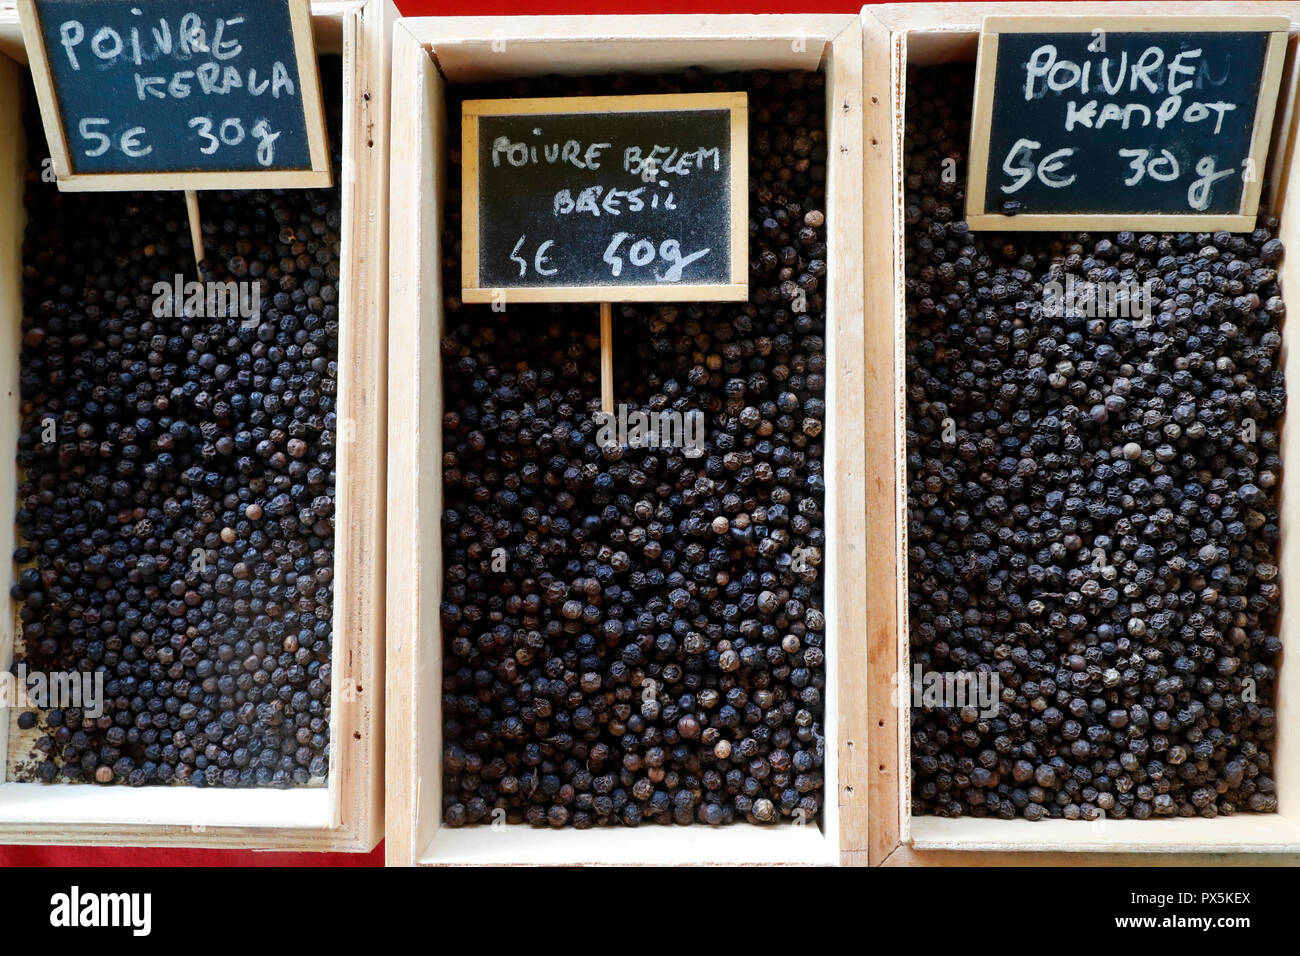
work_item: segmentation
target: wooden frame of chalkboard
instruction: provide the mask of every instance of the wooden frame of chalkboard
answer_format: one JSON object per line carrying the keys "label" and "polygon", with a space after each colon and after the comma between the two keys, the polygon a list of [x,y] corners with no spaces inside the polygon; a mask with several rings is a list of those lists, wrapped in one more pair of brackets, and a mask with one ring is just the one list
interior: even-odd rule
{"label": "wooden frame of chalkboard", "polygon": [[[190,847],[300,851],[366,852],[383,836],[383,693],[386,415],[388,214],[388,129],[391,27],[398,14],[391,0],[327,0],[313,4],[311,23],[318,55],[340,59],[342,88],[342,173],[337,182],[342,206],[338,362],[335,562],[329,777],[325,786],[284,789],[34,783],[16,780],[12,768],[30,754],[34,733],[17,728],[18,707],[0,708],[0,844]],[[14,455],[19,427],[19,344],[22,337],[25,210],[23,196],[29,169],[28,142],[43,134],[26,126],[23,107],[30,78],[14,0],[0,0],[0,336],[7,345],[0,355],[0,396],[9,396],[0,414],[0,500],[12,513],[20,480]],[[13,659],[17,607],[10,601],[8,613],[0,613],[0,672],[7,672]],[[14,549],[14,522],[0,521],[0,553]],[[183,218],[183,198],[176,196],[177,216]]]}
{"label": "wooden frame of chalkboard", "polygon": [[[1033,15],[1043,8],[1039,2],[959,3],[936,4],[890,3],[863,8],[864,35],[885,37],[893,52],[890,94],[892,162],[887,168],[869,162],[863,190],[868,207],[886,211],[880,230],[893,232],[885,266],[866,270],[867,305],[885,321],[868,324],[868,348],[886,360],[869,362],[866,391],[873,454],[868,458],[867,539],[870,556],[867,581],[868,713],[869,864],[875,866],[1189,866],[1295,865],[1300,859],[1300,736],[1296,723],[1300,697],[1300,664],[1284,653],[1276,685],[1277,739],[1273,755],[1279,812],[1168,819],[1086,821],[917,816],[912,814],[910,703],[895,696],[895,675],[910,673],[907,554],[909,545],[906,472],[906,367],[905,180],[910,171],[904,149],[905,79],[910,68],[952,63],[974,64],[983,17],[992,13]],[[1300,159],[1300,60],[1291,55],[1285,64],[1268,161],[1260,165],[1265,212],[1280,218],[1279,236],[1289,251],[1278,266],[1279,280],[1286,296],[1300,295]],[[1280,450],[1283,459],[1278,566],[1284,601],[1278,634],[1289,644],[1300,634],[1300,470],[1285,464],[1300,446],[1300,415],[1290,414],[1282,420]],[[1295,0],[1193,0],[1159,4],[1172,17],[1208,17],[1226,10],[1241,15],[1286,17],[1289,48],[1300,46],[1300,3]],[[1089,3],[1087,9],[1099,16],[1150,14],[1154,4],[1141,1]],[[1284,330],[1283,370],[1290,381],[1300,380],[1300,349],[1286,347]]]}
{"label": "wooden frame of chalkboard", "polygon": [[[884,302],[863,301],[863,269],[889,268],[889,243],[874,241],[864,259],[863,240],[869,225],[875,237],[890,212],[862,204],[863,149],[873,164],[889,164],[889,48],[864,38],[857,15],[697,16],[403,18],[394,29],[392,154],[391,281],[389,405],[388,610],[386,861],[391,865],[449,866],[483,864],[864,864],[867,818],[865,574],[866,470],[872,432],[881,416],[868,415],[863,405],[867,327],[889,328]],[[826,311],[826,544],[824,558],[827,678],[825,718],[825,808],[815,825],[652,826],[554,830],[523,825],[448,827],[442,823],[443,669],[442,428],[444,397],[440,343],[447,320],[446,305],[460,291],[441,269],[455,242],[443,231],[456,183],[449,183],[450,85],[570,74],[677,73],[693,67],[709,71],[821,71],[825,81],[827,234]],[[870,106],[864,99],[864,64],[870,64]]]}
{"label": "wooden frame of chalkboard", "polygon": [[[748,298],[747,225],[748,181],[748,117],[746,96],[742,93],[706,93],[700,94],[534,98],[465,101],[462,111],[462,192],[464,199],[462,267],[462,299],[472,303],[506,302],[738,301]],[[481,204],[479,154],[479,130],[482,117],[495,116],[602,114],[666,112],[685,112],[695,110],[730,111],[729,211],[731,220],[729,257],[730,281],[722,284],[676,283],[585,285],[550,285],[494,287],[480,284]]]}
{"label": "wooden frame of chalkboard", "polygon": [[1234,4],[1222,4],[1223,15],[1156,15],[1076,14],[988,15],[983,18],[979,44],[968,170],[966,220],[973,230],[1021,231],[1094,229],[1099,230],[1141,229],[1250,231],[1253,227],[1263,181],[1260,174],[1245,178],[1236,211],[1209,213],[1035,213],[1031,211],[1006,214],[990,207],[986,191],[990,141],[993,124],[1000,34],[1076,34],[1091,36],[1107,33],[1209,33],[1242,32],[1267,34],[1262,72],[1249,139],[1249,169],[1262,170],[1265,161],[1286,51],[1288,21],[1285,16],[1233,15]]}
{"label": "wooden frame of chalkboard", "polygon": [[49,51],[46,47],[36,0],[15,0],[48,145],[59,188],[65,191],[185,190],[325,187],[331,185],[332,175],[318,68],[313,40],[311,0],[287,0],[302,105],[308,142],[310,166],[294,169],[270,168],[266,170],[114,172],[77,172],[64,129]]}

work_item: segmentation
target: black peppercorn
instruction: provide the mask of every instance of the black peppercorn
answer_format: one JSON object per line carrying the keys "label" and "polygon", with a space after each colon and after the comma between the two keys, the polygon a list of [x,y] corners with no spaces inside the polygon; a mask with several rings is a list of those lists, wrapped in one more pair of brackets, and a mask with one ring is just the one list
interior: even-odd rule
{"label": "black peppercorn", "polygon": [[[70,671],[103,679],[102,715],[75,707],[19,715],[19,728],[48,730],[34,745],[36,764],[19,761],[18,780],[237,787],[320,784],[328,769],[329,686],[333,612],[332,559],[338,377],[341,211],[338,190],[216,191],[204,193],[205,280],[257,284],[261,307],[252,315],[159,314],[153,285],[195,273],[184,212],[175,193],[64,194],[41,181],[40,130],[32,130],[24,246],[22,343],[15,599],[22,625],[15,655],[32,671]],[[340,142],[339,69],[323,70],[335,143]]]}
{"label": "black peppercorn", "polygon": [[[994,677],[997,694],[986,709],[916,702],[910,718],[914,813],[1040,819],[1204,817],[1275,808],[1272,757],[1280,595],[1277,580],[1279,423],[1287,397],[1280,359],[1283,302],[1273,266],[1282,254],[1275,221],[1263,215],[1250,233],[972,233],[962,218],[973,70],[967,65],[917,69],[909,77],[905,160],[908,561],[911,660],[924,671]],[[1056,292],[1072,288],[1080,298],[1062,302]],[[1117,290],[1132,298],[1097,300]]]}
{"label": "black peppercorn", "polygon": [[[453,89],[457,97],[750,90],[750,300],[741,304],[619,304],[614,349],[618,400],[637,410],[701,415],[701,453],[598,442],[599,340],[589,306],[511,306],[508,314],[445,299],[443,436],[443,820],[450,827],[503,821],[541,827],[790,821],[813,822],[823,803],[825,648],[821,577],[825,400],[826,140],[823,76],[798,73],[707,76],[692,71],[686,78],[626,75]],[[460,209],[454,199],[447,208],[445,275],[459,276]]]}

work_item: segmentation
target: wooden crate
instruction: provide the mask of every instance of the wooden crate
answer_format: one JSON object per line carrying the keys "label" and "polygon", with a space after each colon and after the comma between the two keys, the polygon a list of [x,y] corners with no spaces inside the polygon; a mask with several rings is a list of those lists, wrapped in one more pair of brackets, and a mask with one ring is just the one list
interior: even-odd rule
{"label": "wooden crate", "polygon": [[[862,786],[865,736],[865,647],[863,629],[864,522],[862,340],[862,38],[857,16],[616,16],[404,19],[394,27],[393,193],[391,283],[388,610],[387,795],[386,853],[390,864],[593,864],[828,863],[865,859],[865,791]],[[555,831],[518,827],[441,827],[441,635],[442,389],[439,343],[444,325],[441,238],[446,172],[446,130],[460,118],[447,115],[445,84],[543,75],[674,71],[694,65],[714,70],[825,69],[829,149],[828,441],[826,513],[831,514],[825,570],[828,651],[826,809],[821,826],[642,827]]]}
{"label": "wooden crate", "polygon": [[[893,164],[868,170],[865,187],[868,206],[891,209],[894,239],[889,270],[867,270],[868,315],[878,302],[881,328],[868,328],[868,341],[880,344],[868,378],[867,406],[888,421],[877,447],[894,449],[867,462],[873,479],[868,500],[869,586],[871,777],[870,864],[877,865],[1180,865],[1207,863],[1300,863],[1300,735],[1293,729],[1300,705],[1300,666],[1284,663],[1277,681],[1275,770],[1280,804],[1278,813],[1160,820],[1038,821],[911,816],[909,707],[894,702],[893,677],[909,669],[905,505],[905,292],[903,282],[903,134],[906,66],[962,61],[973,61],[984,15],[1071,13],[1094,15],[1182,14],[1187,15],[1265,14],[1290,16],[1292,26],[1266,178],[1272,211],[1281,216],[1281,236],[1289,251],[1279,271],[1284,289],[1300,295],[1300,178],[1292,182],[1300,163],[1296,148],[1300,125],[1295,100],[1300,3],[1286,2],[1056,3],[990,3],[889,4],[863,8],[864,33],[888,45],[891,88]],[[1300,600],[1286,597],[1300,587],[1300,538],[1284,530],[1279,563],[1284,578],[1281,634],[1300,634]],[[1283,529],[1296,522],[1300,471],[1291,468],[1283,474]],[[1300,446],[1300,424],[1293,415],[1282,427],[1283,450]],[[1300,381],[1300,352],[1284,349],[1282,361],[1292,383]],[[882,358],[892,354],[891,368]]]}
{"label": "wooden crate", "polygon": [[[183,846],[352,851],[370,851],[382,836],[383,599],[387,257],[387,129],[390,37],[397,10],[389,0],[339,0],[311,4],[317,52],[342,54],[345,146],[342,176],[343,232],[339,404],[340,434],[336,509],[334,634],[330,771],[326,787],[282,790],[150,786],[140,787],[4,782],[8,759],[0,764],[0,843]],[[23,178],[26,164],[26,137],[21,106],[27,64],[13,1],[0,4],[0,222],[0,322],[16,356],[22,313]],[[9,414],[0,417],[0,501],[13,508],[16,482],[18,363],[0,362],[0,391],[10,396]],[[0,614],[0,670],[13,661],[14,613]],[[0,755],[19,750],[13,709],[0,724]],[[10,554],[15,543],[13,522],[0,522],[0,553]]]}

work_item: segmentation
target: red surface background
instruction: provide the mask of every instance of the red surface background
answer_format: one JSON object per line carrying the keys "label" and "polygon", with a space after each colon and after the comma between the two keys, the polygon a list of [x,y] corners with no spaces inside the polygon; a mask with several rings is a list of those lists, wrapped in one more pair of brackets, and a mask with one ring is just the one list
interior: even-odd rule
{"label": "red surface background", "polygon": [[[607,14],[732,13],[853,13],[859,10],[864,0],[658,0],[652,3],[621,0],[477,0],[469,10],[465,3],[451,0],[398,0],[397,4],[403,16]],[[370,854],[254,852],[250,851],[122,848],[36,847],[0,846],[0,866],[41,866],[50,865],[95,867],[181,865],[218,866],[379,866],[383,864],[383,844]]]}

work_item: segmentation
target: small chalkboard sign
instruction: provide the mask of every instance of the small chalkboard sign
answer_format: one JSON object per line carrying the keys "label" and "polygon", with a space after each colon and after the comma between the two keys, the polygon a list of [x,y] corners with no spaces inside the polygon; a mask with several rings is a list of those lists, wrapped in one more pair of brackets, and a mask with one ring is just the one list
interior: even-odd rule
{"label": "small chalkboard sign", "polygon": [[748,293],[748,247],[747,96],[743,93],[469,100],[463,104],[462,143],[463,168],[462,297],[465,302],[573,302],[746,300]]}
{"label": "small chalkboard sign", "polygon": [[307,0],[19,0],[19,14],[59,188],[71,190],[283,188],[330,185],[332,174]]}
{"label": "small chalkboard sign", "polygon": [[1047,16],[986,17],[980,39],[968,177],[966,220],[972,228],[1008,230],[1104,229],[1253,230],[1290,24],[1286,17],[1256,16]]}

